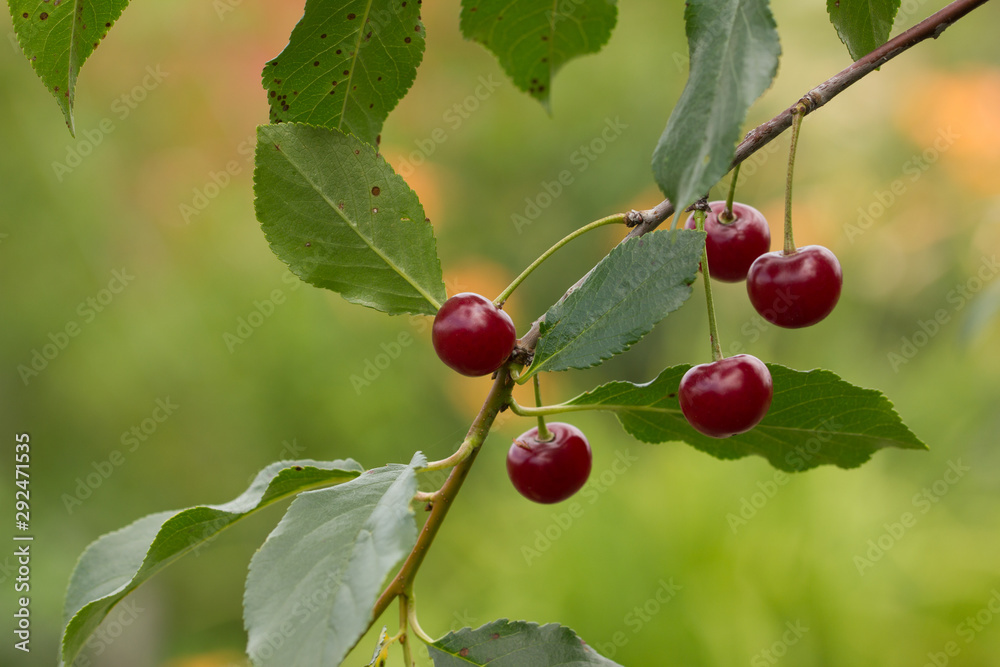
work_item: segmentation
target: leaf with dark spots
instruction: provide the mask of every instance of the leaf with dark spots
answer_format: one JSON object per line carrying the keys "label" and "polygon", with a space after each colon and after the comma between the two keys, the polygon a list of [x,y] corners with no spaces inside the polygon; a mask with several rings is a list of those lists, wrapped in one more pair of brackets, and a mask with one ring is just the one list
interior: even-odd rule
{"label": "leaf with dark spots", "polygon": [[287,46],[277,58],[266,65],[263,72],[263,84],[268,93],[272,122],[302,122],[341,130],[373,145],[387,116],[411,86],[424,51],[424,33],[420,24],[418,3],[395,3],[390,0],[307,0],[303,16],[292,32]]}
{"label": "leaf with dark spots", "polygon": [[42,82],[54,95],[71,133],[75,135],[73,112],[76,82],[82,66],[106,35],[106,31],[100,31],[100,36],[95,42],[93,26],[111,27],[128,5],[128,0],[67,0],[49,3],[46,11],[35,13],[40,7],[39,0],[8,0],[9,7],[18,43]]}

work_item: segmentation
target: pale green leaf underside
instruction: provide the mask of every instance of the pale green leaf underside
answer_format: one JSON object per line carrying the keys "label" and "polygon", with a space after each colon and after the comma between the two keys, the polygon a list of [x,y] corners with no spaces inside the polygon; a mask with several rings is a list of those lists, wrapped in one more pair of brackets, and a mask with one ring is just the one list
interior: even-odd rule
{"label": "pale green leaf underside", "polygon": [[447,297],[432,228],[414,192],[373,147],[341,131],[294,123],[259,126],[254,183],[256,214],[274,253],[306,282],[338,292],[347,300],[392,314],[410,313],[434,314]]}
{"label": "pale green leaf underside", "polygon": [[753,454],[764,456],[774,467],[788,471],[799,471],[825,464],[846,468],[856,467],[868,461],[875,451],[887,447],[924,450],[926,446],[902,422],[890,401],[880,391],[853,386],[828,370],[797,371],[775,364],[767,364],[772,376],[774,391],[772,404],[766,417],[752,431],[722,439],[705,436],[690,427],[681,412],[677,396],[678,386],[689,365],[666,368],[654,381],[638,385],[627,382],[611,382],[566,402],[573,406],[595,406],[615,412],[626,431],[641,441],[649,442],[682,441],[719,459],[734,459]]}
{"label": "pale green leaf underside", "polygon": [[891,31],[895,17],[902,0],[827,0],[827,9],[830,19],[842,41],[855,61],[886,42]]}
{"label": "pale green leaf underside", "polygon": [[251,561],[244,599],[244,616],[248,637],[248,654],[258,667],[314,667],[318,665],[339,665],[370,624],[374,604],[386,580],[415,545],[417,528],[410,504],[417,489],[414,467],[426,464],[419,454],[412,465],[392,465],[368,471],[354,480],[334,488],[300,494]]}
{"label": "pale green leaf underside", "polygon": [[523,621],[511,621],[500,619],[476,629],[467,628],[448,634],[427,647],[436,667],[556,667],[614,667],[618,664],[600,655],[582,640],[569,628],[556,624],[540,625]]}
{"label": "pale green leaf underside", "polygon": [[548,310],[541,325],[540,336],[532,364],[521,376],[522,380],[538,372],[591,367],[627,350],[668,314],[680,307],[690,295],[704,244],[705,233],[690,230],[660,230],[620,243],[594,268],[580,287]]}
{"label": "pale green leaf underside", "polygon": [[617,0],[563,0],[544,2],[533,0],[463,0],[460,25],[463,35],[468,39],[479,42],[496,55],[502,67],[520,89],[528,93],[548,108],[549,104],[552,78],[565,63],[578,56],[599,51],[608,40],[617,20]]}
{"label": "pale green leaf underside", "polygon": [[303,16],[291,33],[288,44],[281,54],[265,65],[262,74],[264,88],[267,92],[272,122],[301,122],[339,129],[375,146],[386,117],[412,85],[425,48],[425,31],[419,17],[420,7],[418,0],[402,3],[396,0],[307,0]]}
{"label": "pale green leaf underside", "polygon": [[275,462],[261,470],[245,492],[232,501],[221,505],[207,505],[149,515],[118,531],[102,536],[84,551],[72,574],[66,598],[64,615],[68,622],[63,638],[61,658],[64,664],[70,665],[89,636],[115,604],[157,572],[188,552],[203,546],[229,525],[255,511],[280,499],[307,489],[334,484],[357,477],[363,470],[356,462],[349,459],[324,462],[309,460]]}
{"label": "pale green leaf underside", "polygon": [[7,0],[19,44],[44,85],[54,96],[64,116],[71,133],[75,133],[73,111],[76,83],[81,67],[128,5],[128,0],[66,0],[54,2],[47,0]]}
{"label": "pale green leaf underside", "polygon": [[769,87],[776,73],[780,48],[775,23],[766,0],[693,0],[686,4],[685,16],[690,58],[689,78],[654,152],[652,165],[655,179],[667,197],[681,210],[704,194],[728,172],[747,111],[752,103]]}

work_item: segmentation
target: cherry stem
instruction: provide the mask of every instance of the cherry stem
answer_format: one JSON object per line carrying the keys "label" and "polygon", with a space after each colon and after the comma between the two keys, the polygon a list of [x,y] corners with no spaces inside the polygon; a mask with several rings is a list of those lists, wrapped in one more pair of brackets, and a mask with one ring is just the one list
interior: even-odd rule
{"label": "cherry stem", "polygon": [[559,414],[571,412],[577,412],[612,409],[605,405],[577,405],[557,404],[548,406],[528,407],[522,406],[511,396],[506,403],[515,415],[526,417],[539,417]]}
{"label": "cherry stem", "polygon": [[[721,350],[715,313],[709,267],[707,248],[707,236],[703,251],[701,263],[708,315],[710,339],[713,361],[718,361],[724,358]],[[698,232],[704,232],[705,214],[704,210],[695,210],[695,216]]]}
{"label": "cherry stem", "polygon": [[[400,596],[401,604],[405,601],[405,606],[407,610],[407,619],[410,630],[418,637],[426,643],[434,643],[433,639],[429,637],[419,624],[416,613],[415,599],[413,595],[411,581],[411,585],[407,592]],[[407,667],[410,667],[408,662]]]}
{"label": "cherry stem", "polygon": [[790,149],[786,181],[784,230],[784,254],[788,255],[795,253],[796,249],[793,237],[792,212],[792,190],[794,165],[800,127],[804,116],[807,111],[804,104],[800,103],[792,107],[792,120]]}
{"label": "cherry stem", "polygon": [[[412,583],[451,506],[462,486],[501,408],[509,399],[513,383],[507,368],[503,367],[499,372],[478,414],[471,425],[463,445],[468,447],[468,454],[453,467],[446,481],[436,493],[432,509],[417,538],[416,544],[405,560],[399,571],[377,599],[371,615],[372,622],[385,612],[393,599],[406,594],[412,604]],[[428,642],[427,635],[414,622],[415,616],[410,614],[410,623],[415,635]]]}
{"label": "cherry stem", "polygon": [[732,209],[737,182],[741,164],[742,163],[736,165],[732,172],[732,177],[728,194],[726,201],[726,208],[722,215],[719,216],[719,221],[725,224],[733,222],[735,218]]}
{"label": "cherry stem", "polygon": [[410,599],[405,595],[399,596],[399,639],[402,649],[405,667],[415,667],[408,632],[408,620],[410,612]]}
{"label": "cherry stem", "polygon": [[494,301],[494,305],[501,307],[519,285],[539,266],[560,248],[576,238],[596,228],[611,224],[624,224],[626,220],[626,213],[618,213],[594,221],[576,230],[563,238],[547,250],[522,271],[501,293]]}
{"label": "cherry stem", "polygon": [[435,471],[453,467],[467,458],[471,452],[473,447],[472,440],[467,437],[453,454],[444,459],[428,463],[425,467],[419,469],[417,473]]}
{"label": "cherry stem", "polygon": [[[553,435],[548,429],[543,415],[539,414],[537,417],[538,425],[538,439],[542,442],[546,442],[553,439]],[[537,373],[533,377],[534,390],[536,406],[541,406],[542,404],[539,378]]]}
{"label": "cherry stem", "polygon": [[[506,369],[501,369],[479,413],[470,428],[468,440],[469,454],[458,462],[437,494],[438,498],[417,539],[417,543],[396,575],[376,601],[368,627],[385,612],[392,600],[412,589],[412,582],[451,505],[464,482],[486,437],[501,407],[506,403],[515,414],[526,416],[615,408],[611,406],[576,406],[560,405],[526,409],[516,404],[510,394],[514,383]],[[796,106],[805,105],[805,113],[810,113],[823,106],[846,89],[895,57],[924,40],[939,37],[946,28],[990,0],[955,0],[948,5],[915,26],[903,32],[806,93]],[[741,163],[787,129],[792,121],[790,108],[750,131],[736,149],[733,166]],[[638,237],[654,230],[674,213],[674,206],[668,199],[645,211],[633,211],[613,216],[615,222],[620,220],[632,227],[625,240]],[[542,317],[533,322],[531,330],[521,340],[522,347],[529,352],[533,352],[538,339]],[[411,623],[415,633],[427,642],[426,635]]]}

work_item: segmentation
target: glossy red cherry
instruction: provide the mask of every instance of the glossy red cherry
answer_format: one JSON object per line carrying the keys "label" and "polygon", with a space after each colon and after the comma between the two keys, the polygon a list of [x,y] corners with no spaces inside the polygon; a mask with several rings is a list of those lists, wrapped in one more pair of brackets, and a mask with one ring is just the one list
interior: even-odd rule
{"label": "glossy red cherry", "polygon": [[438,355],[444,363],[461,374],[469,376],[480,376],[493,373],[508,359],[515,345],[516,331],[510,316],[495,306],[485,297],[472,293],[459,293],[448,299],[435,316],[432,331],[433,345]]}
{"label": "glossy red cherry", "polygon": [[685,373],[679,385],[678,396],[682,413],[693,428],[706,435],[717,438],[723,438],[748,431],[758,424],[767,413],[772,401],[773,389],[771,376],[766,366],[754,356],[741,354],[710,363],[694,366]]}
{"label": "glossy red cherry", "polygon": [[536,502],[547,504],[563,501],[578,491],[586,482],[592,467],[592,454],[590,446],[584,434],[573,425],[559,422],[546,424],[553,437],[547,441],[539,441],[537,427],[526,432],[516,439],[507,453],[507,472],[514,486],[524,497]]}
{"label": "glossy red cherry", "polygon": [[798,328],[810,326],[819,322],[832,312],[839,299],[843,280],[841,267],[835,255],[823,246],[812,245],[799,248],[793,253],[785,254],[782,250],[761,255],[752,265],[747,278],[747,287],[749,299],[759,314],[773,324],[787,328]]}
{"label": "glossy red cherry", "polygon": [[[758,210],[750,206],[735,202],[732,208],[733,220],[728,222],[719,219],[725,213],[726,201],[714,201],[709,203],[711,210],[705,217],[706,244],[711,278],[726,282],[738,282],[746,279],[749,268],[756,258],[770,250],[770,232],[766,219]],[[696,229],[696,221],[693,213],[685,225],[689,229]]]}

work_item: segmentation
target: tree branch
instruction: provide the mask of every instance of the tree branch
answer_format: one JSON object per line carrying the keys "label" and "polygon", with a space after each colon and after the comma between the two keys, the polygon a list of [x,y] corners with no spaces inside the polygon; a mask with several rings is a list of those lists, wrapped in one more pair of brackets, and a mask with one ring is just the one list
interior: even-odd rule
{"label": "tree branch", "polygon": [[[936,38],[949,26],[989,0],[956,0],[947,6],[858,60],[806,93],[799,100],[770,120],[751,130],[737,147],[730,169],[740,164],[791,126],[793,109],[801,105],[805,108],[803,116],[818,109],[847,88],[901,53],[929,38]],[[674,213],[674,205],[667,199],[653,208],[643,211],[632,210],[625,214],[626,223],[632,228],[622,242],[654,230]],[[530,329],[518,342],[520,358],[530,358],[538,341],[544,315],[533,323]],[[560,301],[572,294],[590,276],[590,271],[567,290]]]}
{"label": "tree branch", "polygon": [[442,523],[476,458],[502,406],[506,404],[514,384],[505,365],[499,371],[490,391],[480,411],[470,427],[466,440],[472,446],[469,454],[454,467],[443,485],[436,495],[431,512],[418,536],[415,546],[394,578],[377,600],[372,615],[373,620],[378,618],[395,598],[406,593]]}
{"label": "tree branch", "polygon": [[[819,108],[848,87],[891,59],[924,40],[938,37],[949,25],[990,0],[957,0],[857,61],[847,68],[814,88],[783,112],[749,132],[737,148],[732,167],[739,164],[791,126],[793,108],[802,103],[807,114]],[[514,382],[504,366],[498,373],[490,392],[469,431],[466,441],[471,448],[468,456],[457,463],[436,496],[431,512],[419,535],[415,546],[396,575],[377,600],[371,618],[376,620],[396,597],[408,594],[414,578],[452,503],[465,480],[477,455],[499,412],[509,399]],[[623,215],[631,230],[622,241],[643,235],[655,229],[674,213],[674,205],[666,199],[653,208],[642,211],[631,210]],[[529,358],[537,344],[542,316],[534,322],[530,330],[519,341],[515,356],[519,359]],[[577,289],[588,276],[589,272],[566,291],[563,300]]]}
{"label": "tree branch", "polygon": [[806,115],[821,107],[847,88],[908,49],[929,38],[937,38],[952,24],[989,0],[956,0],[937,12],[861,58],[837,74],[815,87],[778,115],[750,131],[739,145],[731,166],[735,167],[791,126],[792,119],[792,109],[801,103],[806,106]]}

